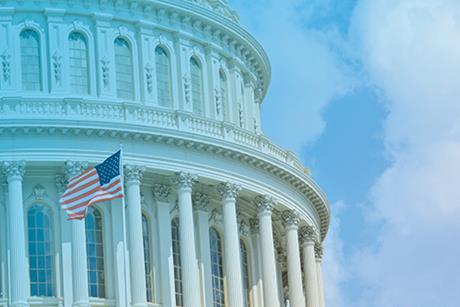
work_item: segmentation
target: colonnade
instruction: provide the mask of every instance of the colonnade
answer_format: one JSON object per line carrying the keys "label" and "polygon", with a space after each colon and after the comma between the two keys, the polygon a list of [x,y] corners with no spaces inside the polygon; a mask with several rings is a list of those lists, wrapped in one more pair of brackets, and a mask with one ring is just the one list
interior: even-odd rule
{"label": "colonnade", "polygon": [[[204,286],[204,292],[211,292],[212,284],[206,277],[210,272],[199,266],[199,258],[205,255],[209,246],[209,239],[202,238],[208,230],[195,227],[198,219],[208,217],[200,214],[200,205],[207,203],[202,197],[192,192],[197,176],[184,172],[178,172],[173,177],[172,182],[176,192],[179,216],[179,225],[183,296],[183,307],[208,306],[210,298],[197,289]],[[290,307],[324,307],[321,268],[322,250],[315,231],[311,226],[302,226],[299,216],[293,210],[286,210],[281,213],[286,233],[286,248]],[[26,242],[22,192],[22,184],[26,166],[24,161],[9,161],[2,164],[8,187],[8,212],[10,256],[10,299],[12,307],[28,307],[29,290],[26,251]],[[127,236],[129,253],[130,291],[131,295],[130,306],[147,307],[146,286],[142,232],[141,180],[145,169],[139,166],[125,165],[125,191],[127,214]],[[225,182],[216,186],[222,207],[224,250],[227,305],[231,307],[243,307],[244,303],[239,233],[236,206],[236,201],[241,190],[238,184]],[[260,303],[253,307],[280,307],[282,303],[278,289],[278,279],[273,236],[273,210],[276,202],[268,195],[259,195],[254,200],[258,216],[250,221],[252,228],[257,231],[256,238],[259,242],[254,248],[259,248],[256,252],[261,262],[261,298],[253,300]],[[73,307],[90,307],[88,289],[85,226],[84,221],[74,221],[71,226],[72,232],[71,238]],[[171,191],[171,186],[155,184],[153,188],[158,214],[169,215],[169,204],[167,199]],[[171,245],[171,233],[159,233],[161,269],[168,267],[167,257],[164,253]],[[170,307],[173,301],[171,293],[175,291],[167,280],[161,280],[163,306]],[[83,171],[87,167],[87,163],[79,162],[66,162],[65,167],[67,179]],[[158,218],[159,223],[171,223]]]}

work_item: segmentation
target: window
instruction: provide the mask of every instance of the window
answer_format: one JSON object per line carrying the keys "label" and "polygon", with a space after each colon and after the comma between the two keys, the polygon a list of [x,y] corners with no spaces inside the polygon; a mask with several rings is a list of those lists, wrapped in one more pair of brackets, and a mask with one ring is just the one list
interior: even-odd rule
{"label": "window", "polygon": [[29,209],[27,214],[28,222],[28,238],[29,260],[29,272],[30,278],[31,296],[50,297],[55,295],[54,259],[53,255],[52,236],[52,223],[51,212],[46,206],[40,205],[34,205]]}
{"label": "window", "polygon": [[222,244],[221,237],[219,233],[214,228],[210,228],[210,240],[211,260],[212,278],[213,300],[213,307],[224,307],[225,305],[224,278],[223,271],[223,265]]}
{"label": "window", "polygon": [[173,258],[174,272],[175,286],[176,306],[182,306],[183,304],[182,278],[181,263],[180,247],[179,226],[179,219],[175,217],[172,221],[172,246]]}
{"label": "window", "polygon": [[155,50],[156,77],[157,81],[158,99],[158,104],[161,106],[167,107],[171,106],[171,92],[172,94],[171,85],[171,75],[170,60],[168,55],[165,50],[161,47],[157,47]]}
{"label": "window", "polygon": [[202,71],[201,67],[198,61],[193,57],[192,57],[190,61],[191,77],[191,86],[192,96],[193,112],[200,115],[204,114],[203,92],[203,88],[202,81],[203,80]]}
{"label": "window", "polygon": [[149,229],[150,224],[146,216],[143,213],[142,218],[143,244],[144,248],[145,271],[146,273],[146,286],[147,290],[146,294],[148,302],[153,302],[153,280],[151,256],[152,251],[151,248],[151,244],[150,227]]}
{"label": "window", "polygon": [[117,38],[114,43],[115,51],[116,80],[117,96],[124,99],[134,99],[134,91],[133,66],[132,61],[133,63],[131,48],[127,41],[121,38]]}
{"label": "window", "polygon": [[41,91],[42,89],[41,77],[40,50],[40,40],[39,36],[36,31],[30,30],[25,30],[21,32],[20,37],[21,62],[22,76],[22,86],[23,90],[30,91]]}
{"label": "window", "polygon": [[100,211],[93,207],[89,207],[85,221],[86,229],[87,251],[88,273],[88,279],[89,295],[92,297],[105,298],[105,279],[104,260],[103,237],[103,230],[102,217]]}
{"label": "window", "polygon": [[228,86],[227,79],[224,72],[221,70],[219,71],[220,85],[221,107],[221,109],[222,115],[224,120],[228,120],[227,107],[228,109]]}
{"label": "window", "polygon": [[89,94],[89,74],[88,51],[88,47],[86,38],[81,33],[77,32],[72,32],[69,36],[69,64],[70,84],[72,91],[76,94]]}
{"label": "window", "polygon": [[249,277],[248,256],[248,252],[247,247],[244,241],[240,239],[240,250],[242,274],[243,289],[244,295],[244,305],[245,307],[249,307],[250,305],[250,288]]}

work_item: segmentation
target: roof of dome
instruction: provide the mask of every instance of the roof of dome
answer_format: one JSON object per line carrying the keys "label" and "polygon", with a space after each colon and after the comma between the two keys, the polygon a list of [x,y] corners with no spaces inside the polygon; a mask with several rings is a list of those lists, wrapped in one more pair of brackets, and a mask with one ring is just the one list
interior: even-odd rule
{"label": "roof of dome", "polygon": [[236,11],[231,8],[230,7],[227,0],[183,0],[188,2],[192,2],[203,7],[205,7],[211,10],[232,20],[236,22],[239,22],[239,17]]}

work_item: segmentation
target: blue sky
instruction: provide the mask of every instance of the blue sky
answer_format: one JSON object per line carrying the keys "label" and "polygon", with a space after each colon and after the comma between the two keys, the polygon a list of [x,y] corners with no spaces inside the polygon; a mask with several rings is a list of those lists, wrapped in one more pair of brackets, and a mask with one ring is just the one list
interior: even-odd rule
{"label": "blue sky", "polygon": [[331,227],[325,246],[324,269],[327,307],[441,307],[460,306],[460,237],[460,23],[460,1],[453,0],[230,0],[230,4],[240,13],[242,23],[266,48],[273,66],[273,80],[262,110],[264,132],[279,144],[296,152],[313,172],[314,177],[328,194],[333,212]]}

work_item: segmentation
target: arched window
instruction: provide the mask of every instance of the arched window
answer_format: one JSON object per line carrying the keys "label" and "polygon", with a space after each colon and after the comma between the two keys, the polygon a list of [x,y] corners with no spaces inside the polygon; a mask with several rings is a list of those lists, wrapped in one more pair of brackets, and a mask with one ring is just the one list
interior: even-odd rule
{"label": "arched window", "polygon": [[176,306],[182,306],[183,304],[182,278],[181,261],[180,248],[179,225],[179,219],[175,217],[172,221],[172,248],[173,256],[174,274],[175,286]]}
{"label": "arched window", "polygon": [[228,109],[228,84],[226,76],[222,69],[219,71],[220,85],[221,107],[221,109],[222,115],[224,120],[228,120],[227,107]]}
{"label": "arched window", "polygon": [[70,84],[72,91],[76,94],[89,94],[89,73],[88,50],[88,46],[87,41],[85,36],[78,32],[71,32],[68,38],[69,44],[69,66]]}
{"label": "arched window", "polygon": [[199,63],[193,56],[190,60],[191,80],[192,101],[193,109],[194,114],[204,115],[203,89],[203,78],[201,65]]}
{"label": "arched window", "polygon": [[250,305],[250,288],[249,275],[248,256],[248,252],[247,247],[244,241],[240,239],[240,253],[241,259],[242,277],[244,296],[244,305],[245,307],[249,307]]}
{"label": "arched window", "polygon": [[38,33],[32,30],[28,29],[22,31],[20,35],[21,68],[22,76],[22,86],[23,90],[30,91],[42,91],[41,69],[40,40]]}
{"label": "arched window", "polygon": [[97,208],[89,207],[85,221],[86,229],[87,252],[88,272],[88,281],[89,295],[92,297],[105,298],[105,278],[104,259],[103,236],[103,226],[101,213]]}
{"label": "arched window", "polygon": [[211,260],[212,278],[213,300],[213,307],[225,307],[224,277],[223,272],[223,265],[222,244],[221,237],[217,230],[211,227],[210,230],[210,240]]}
{"label": "arched window", "polygon": [[29,209],[27,214],[28,222],[28,238],[29,260],[29,272],[30,278],[31,296],[35,296],[48,297],[55,296],[55,282],[52,231],[52,219],[50,210],[46,206],[40,205],[34,205]]}
{"label": "arched window", "polygon": [[153,302],[153,283],[152,264],[151,259],[152,255],[151,244],[150,225],[149,221],[146,216],[142,213],[142,227],[143,235],[144,257],[145,262],[146,280],[146,286],[147,290],[146,294],[148,302]]}
{"label": "arched window", "polygon": [[125,39],[121,38],[117,38],[114,43],[115,53],[116,79],[117,97],[125,99],[134,99],[134,89],[133,66],[133,61],[131,48],[129,44]]}
{"label": "arched window", "polygon": [[166,107],[170,107],[172,98],[171,97],[172,92],[171,87],[171,75],[170,60],[168,55],[162,47],[158,46],[155,50],[156,77],[157,81],[158,101],[158,105]]}

